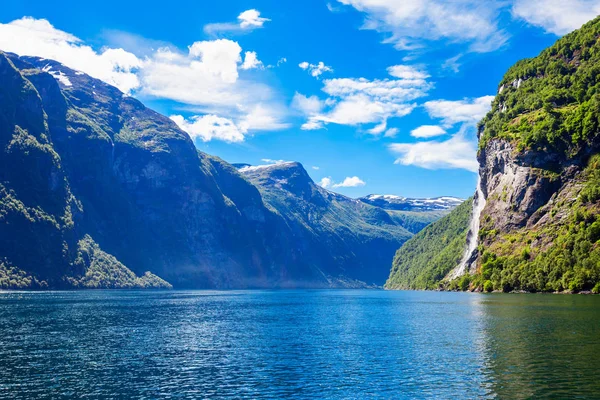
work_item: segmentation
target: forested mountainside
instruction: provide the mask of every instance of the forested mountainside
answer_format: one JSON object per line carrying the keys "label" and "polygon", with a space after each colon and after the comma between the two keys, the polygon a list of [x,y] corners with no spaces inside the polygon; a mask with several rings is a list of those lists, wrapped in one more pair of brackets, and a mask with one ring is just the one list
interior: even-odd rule
{"label": "forested mountainside", "polygon": [[[405,222],[413,232],[426,217],[392,217],[381,209],[366,205],[363,220],[355,225],[340,224],[339,236],[362,237],[364,229],[371,242],[356,248],[323,249],[323,243],[340,244],[335,239],[318,237],[329,232],[300,228],[287,213],[299,218],[314,220],[312,205],[302,210],[277,209],[277,201],[264,201],[265,189],[259,190],[231,165],[215,157],[197,151],[190,137],[169,119],[143,106],[140,102],[109,85],[51,60],[0,53],[0,288],[165,288],[324,287],[359,287],[382,283],[393,253],[412,233],[402,227]],[[342,204],[326,216],[335,224],[347,211]],[[389,248],[388,260],[381,252],[382,243]],[[375,262],[366,262],[368,253]]]}
{"label": "forested mountainside", "polygon": [[460,278],[461,286],[472,290],[581,291],[600,291],[600,146],[600,17],[565,36],[535,58],[522,60],[509,69],[501,82],[491,110],[479,125],[479,170],[482,191],[487,201],[480,218],[479,246],[467,275]]}
{"label": "forested mountainside", "polygon": [[440,287],[440,281],[458,264],[464,251],[466,238],[472,206],[472,199],[465,201],[444,217],[426,227],[403,245],[397,252],[394,258],[389,278],[385,285],[385,289],[436,289]]}
{"label": "forested mountainside", "polygon": [[376,283],[381,285],[385,282],[389,271],[379,266],[388,266],[397,248],[397,243],[402,243],[414,235],[411,229],[424,226],[439,217],[439,213],[409,213],[391,212],[339,194],[331,192],[315,184],[301,164],[293,162],[264,166],[242,166],[240,172],[259,188],[266,203],[279,213],[293,232],[296,242],[309,249],[317,264],[340,265],[343,270],[343,276],[351,276],[360,281]]}

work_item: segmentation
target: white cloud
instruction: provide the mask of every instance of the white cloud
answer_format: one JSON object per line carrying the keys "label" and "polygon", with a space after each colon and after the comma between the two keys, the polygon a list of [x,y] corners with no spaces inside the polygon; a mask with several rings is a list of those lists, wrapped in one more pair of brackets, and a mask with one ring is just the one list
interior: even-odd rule
{"label": "white cloud", "polygon": [[419,138],[429,138],[446,134],[445,130],[439,126],[435,125],[423,125],[411,131],[411,136]]}
{"label": "white cloud", "polygon": [[301,130],[316,130],[324,128],[324,124],[321,122],[313,119],[309,119],[309,120],[302,124],[301,126]]}
{"label": "white cloud", "polygon": [[244,62],[242,64],[240,68],[244,70],[255,69],[262,69],[264,68],[263,64],[259,59],[258,61],[257,53],[253,51],[249,51],[245,52]]}
{"label": "white cloud", "polygon": [[290,161],[282,160],[277,160],[265,158],[261,159],[261,161],[269,164],[276,165],[290,163]]}
{"label": "white cloud", "polygon": [[387,120],[385,120],[380,123],[380,124],[375,126],[367,131],[369,133],[374,135],[378,135],[386,131],[387,127]]}
{"label": "white cloud", "polygon": [[397,128],[390,128],[385,132],[384,137],[392,138],[396,136],[399,132],[399,129]]}
{"label": "white cloud", "polygon": [[458,61],[462,58],[463,54],[459,54],[457,55],[452,57],[445,60],[442,66],[443,69],[450,70],[455,73],[458,73],[460,69],[461,64]]}
{"label": "white cloud", "polygon": [[91,76],[104,81],[117,87],[125,93],[129,93],[141,85],[136,71],[142,67],[142,61],[133,54],[122,49],[106,49],[101,52],[97,52],[89,46],[85,45],[80,39],[66,32],[56,29],[46,19],[34,19],[29,16],[6,24],[0,24],[0,49],[22,55],[37,56],[58,61],[73,69],[85,72]]}
{"label": "white cloud", "polygon": [[423,104],[430,117],[441,119],[445,126],[450,126],[459,123],[463,123],[474,124],[484,117],[486,113],[490,110],[494,96],[482,96],[482,97],[455,101],[441,100],[429,101]]}
{"label": "white cloud", "polygon": [[305,61],[299,64],[299,67],[304,70],[308,70],[312,77],[318,77],[321,75],[325,72],[333,72],[333,69],[329,66],[325,65],[323,62],[319,62],[316,64],[311,64]]}
{"label": "white cloud", "polygon": [[335,183],[331,177],[325,177],[317,184],[324,188],[330,188],[351,187],[355,187],[364,186],[366,183],[357,176],[347,177],[341,182]]}
{"label": "white cloud", "polygon": [[424,79],[378,79],[370,80],[363,78],[338,78],[334,79],[329,79],[324,81],[323,91],[331,96],[343,97],[363,94],[380,101],[393,102],[401,102],[410,101],[425,96],[431,85],[427,83]]}
{"label": "white cloud", "polygon": [[315,95],[308,97],[300,93],[296,92],[293,98],[292,103],[292,107],[298,110],[304,114],[309,116],[318,114],[322,110],[324,106],[324,102],[322,101]]}
{"label": "white cloud", "polygon": [[366,183],[358,177],[356,176],[352,176],[354,177],[346,177],[342,182],[335,184],[332,185],[333,188],[346,187],[355,187],[364,186]]}
{"label": "white cloud", "polygon": [[438,0],[338,0],[341,4],[349,5],[366,14],[364,29],[370,29],[387,34],[384,42],[391,43],[398,49],[407,50],[427,47],[428,42],[443,40],[451,45],[457,43],[469,45],[469,51],[482,52],[492,51],[502,46],[507,41],[507,34],[498,27],[497,20],[501,8],[506,4],[502,1],[492,0],[483,2],[478,0],[458,0],[454,1]]}
{"label": "white cloud", "polygon": [[270,19],[266,18],[260,17],[260,12],[255,9],[251,9],[243,12],[237,17],[240,22],[240,27],[244,29],[251,28],[258,28],[262,27],[265,22],[270,21]]}
{"label": "white cloud", "polygon": [[[387,120],[394,117],[402,117],[409,114],[417,106],[410,102],[426,95],[431,86],[424,78],[426,74],[416,69],[408,68],[391,68],[390,71],[406,78],[368,80],[364,78],[338,78],[324,80],[322,89],[329,97],[319,103],[323,110],[318,113],[312,112],[306,113],[308,120],[301,129],[319,129],[330,123],[354,126],[365,124],[376,124],[367,129],[368,133],[376,135],[386,132]],[[394,130],[389,133],[394,135]]]}
{"label": "white cloud", "polygon": [[[98,52],[73,35],[55,28],[46,20],[24,18],[5,24],[0,24],[0,49],[23,55],[36,56],[56,60],[73,69],[79,70],[113,85],[128,94],[136,94],[167,99],[182,103],[185,109],[201,114],[189,119],[187,129],[196,133],[194,126],[202,127],[202,140],[219,139],[230,141],[237,141],[245,134],[252,131],[285,129],[289,124],[282,122],[287,113],[285,106],[279,102],[270,86],[256,80],[249,80],[240,75],[245,70],[262,66],[255,52],[246,52],[242,63],[242,48],[237,42],[226,39],[193,42],[185,52],[165,46],[156,50],[145,48],[143,59],[120,48],[105,48]],[[242,18],[250,27],[262,23],[250,14]],[[52,74],[64,82],[64,77],[56,72]],[[207,128],[208,121],[212,123],[211,128]],[[226,121],[230,121],[238,133]]]}
{"label": "white cloud", "polygon": [[239,121],[238,125],[241,131],[245,133],[249,131],[274,131],[289,128],[290,124],[281,121],[281,116],[284,112],[284,110],[273,106],[267,106],[263,104],[257,104],[249,109],[245,109],[245,114]]}
{"label": "white cloud", "polygon": [[219,78],[226,83],[232,83],[236,82],[239,76],[238,71],[238,63],[242,61],[240,54],[242,49],[237,42],[225,39],[217,39],[219,40],[194,42],[189,48],[189,56],[197,71],[206,74],[211,75],[211,78]]}
{"label": "white cloud", "polygon": [[312,166],[312,169],[314,170],[318,170],[321,168],[317,166]]}
{"label": "white cloud", "polygon": [[476,142],[471,140],[466,139],[463,133],[459,132],[446,141],[429,141],[414,143],[394,143],[389,146],[390,150],[400,156],[394,163],[405,165],[412,165],[428,169],[464,169],[474,172],[478,171],[478,163],[476,159]]}
{"label": "white cloud", "polygon": [[585,23],[600,14],[600,2],[594,0],[515,0],[512,9],[513,16],[524,20],[530,24],[543,28],[546,31],[558,35],[562,35],[579,28]]}
{"label": "white cloud", "polygon": [[411,104],[401,104],[376,100],[364,94],[359,94],[350,96],[344,98],[334,106],[332,110],[327,113],[313,118],[313,120],[329,123],[354,126],[361,124],[377,123],[382,124],[388,117],[401,117],[409,114],[413,110],[415,106]]}
{"label": "white cloud", "polygon": [[170,117],[179,127],[190,135],[194,140],[199,139],[206,142],[215,139],[222,140],[228,142],[240,142],[244,140],[244,135],[231,120],[213,115],[194,116],[186,120],[182,115],[174,115]]}
{"label": "white cloud", "polygon": [[323,177],[319,183],[317,184],[324,188],[328,188],[332,186],[333,182],[331,178],[329,177]]}
{"label": "white cloud", "polygon": [[271,21],[270,19],[261,17],[259,11],[255,9],[249,9],[239,14],[237,18],[237,22],[211,23],[204,26],[204,32],[210,35],[244,33],[258,28],[262,28],[265,22]]}
{"label": "white cloud", "polygon": [[428,78],[429,76],[427,73],[412,66],[404,65],[396,65],[388,67],[387,71],[391,76],[403,79],[416,80],[420,80]]}

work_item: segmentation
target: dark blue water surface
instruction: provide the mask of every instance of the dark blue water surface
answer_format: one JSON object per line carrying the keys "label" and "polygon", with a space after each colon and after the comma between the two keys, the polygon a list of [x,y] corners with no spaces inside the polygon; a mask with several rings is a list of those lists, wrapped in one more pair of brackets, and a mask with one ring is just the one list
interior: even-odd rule
{"label": "dark blue water surface", "polygon": [[0,292],[0,398],[201,398],[221,396],[231,398],[527,398],[554,397],[600,398],[600,296],[519,295],[419,292],[352,291],[331,290],[327,291],[159,291]]}

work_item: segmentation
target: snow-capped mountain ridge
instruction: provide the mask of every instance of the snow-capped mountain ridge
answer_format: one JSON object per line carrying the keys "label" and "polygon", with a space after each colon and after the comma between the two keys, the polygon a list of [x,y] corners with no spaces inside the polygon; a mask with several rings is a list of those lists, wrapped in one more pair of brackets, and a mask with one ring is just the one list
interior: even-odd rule
{"label": "snow-capped mountain ridge", "polygon": [[389,195],[372,194],[359,198],[360,201],[386,209],[408,211],[424,211],[447,210],[453,209],[464,201],[464,199],[450,196],[444,196],[432,198],[410,198],[394,195]]}

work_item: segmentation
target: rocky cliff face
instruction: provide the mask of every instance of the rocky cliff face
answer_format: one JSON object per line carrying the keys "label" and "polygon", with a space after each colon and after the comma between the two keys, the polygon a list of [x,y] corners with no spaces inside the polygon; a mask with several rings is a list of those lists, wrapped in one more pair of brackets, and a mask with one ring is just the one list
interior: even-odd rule
{"label": "rocky cliff face", "polygon": [[480,245],[469,271],[478,278],[473,285],[481,288],[503,290],[559,291],[600,290],[599,223],[598,153],[600,149],[600,108],[598,63],[600,59],[600,18],[563,38],[535,58],[521,61],[508,71],[500,86],[491,111],[480,124],[480,150],[478,156],[482,189],[487,202],[481,214],[479,235]]}
{"label": "rocky cliff face", "polygon": [[[501,82],[491,110],[479,125],[479,151],[478,156],[481,194],[485,201],[485,205],[466,238],[460,238],[463,242],[479,244],[473,252],[467,251],[465,259],[468,268],[455,268],[449,262],[457,257],[457,249],[446,252],[445,263],[437,263],[437,272],[425,270],[418,287],[435,287],[436,283],[442,287],[490,291],[495,290],[508,291],[515,290],[557,292],[600,291],[600,17],[562,38],[535,58],[521,60],[508,70]],[[438,256],[432,241],[442,243],[446,240],[445,231],[435,224],[426,231],[438,233],[407,243],[408,248],[423,248],[431,259]],[[393,287],[401,287],[409,282],[401,271],[410,271],[411,253],[407,251],[395,262],[390,281]],[[464,222],[456,211],[448,217]],[[438,271],[451,271],[441,277]]]}

